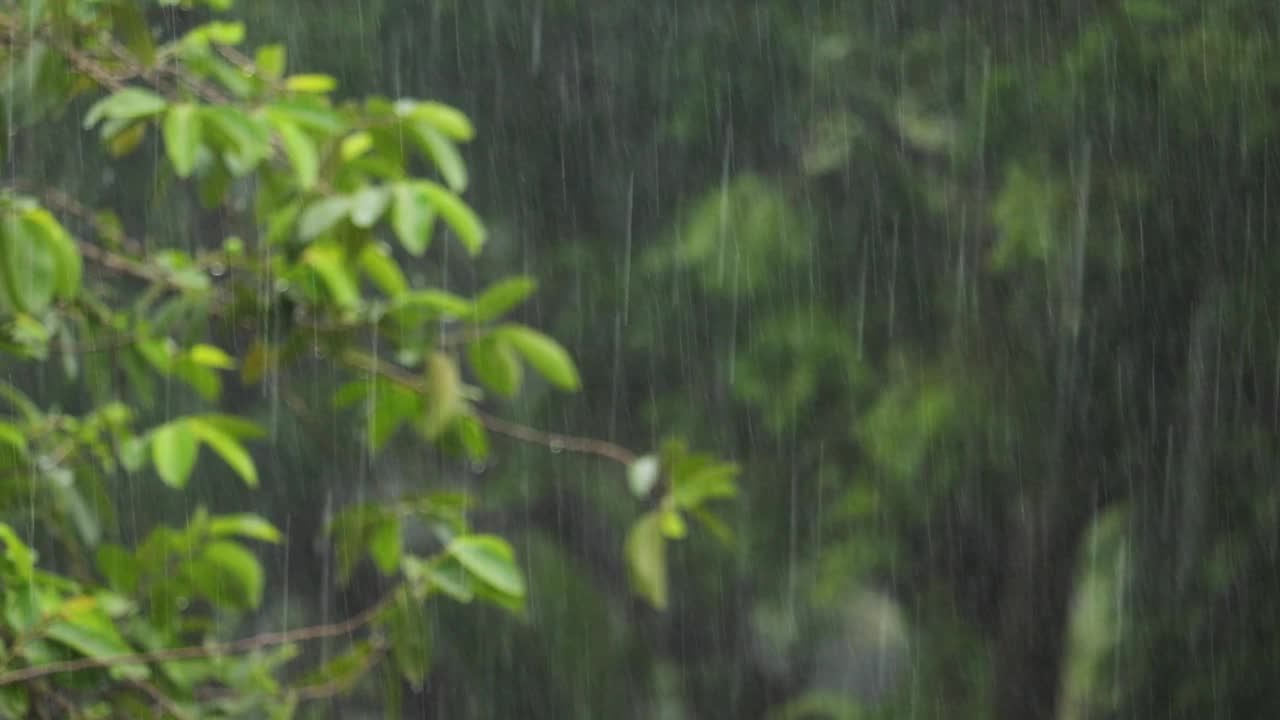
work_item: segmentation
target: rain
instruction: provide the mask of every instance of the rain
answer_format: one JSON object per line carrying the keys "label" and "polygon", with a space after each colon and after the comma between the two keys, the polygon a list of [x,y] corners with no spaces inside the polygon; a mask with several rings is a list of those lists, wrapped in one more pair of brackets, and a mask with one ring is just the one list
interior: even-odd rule
{"label": "rain", "polygon": [[1280,714],[1280,243],[1273,243],[1270,176],[1280,141],[1280,9],[1261,0],[1120,0],[1110,3],[817,0],[355,0],[5,0],[0,13],[0,718],[574,718],[819,720],[1106,720],[1267,718]]}

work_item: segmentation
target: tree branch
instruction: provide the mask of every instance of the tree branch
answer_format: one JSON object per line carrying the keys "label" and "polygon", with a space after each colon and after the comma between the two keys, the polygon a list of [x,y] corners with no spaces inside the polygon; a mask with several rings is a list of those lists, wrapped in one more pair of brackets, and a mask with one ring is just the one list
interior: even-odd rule
{"label": "tree branch", "polygon": [[0,687],[29,681],[51,675],[107,667],[209,657],[218,655],[244,653],[257,649],[350,634],[369,624],[388,604],[392,595],[390,594],[382,600],[358,614],[342,622],[326,625],[306,627],[288,631],[264,633],[228,642],[163,649],[154,651],[70,660],[38,665],[0,674]]}

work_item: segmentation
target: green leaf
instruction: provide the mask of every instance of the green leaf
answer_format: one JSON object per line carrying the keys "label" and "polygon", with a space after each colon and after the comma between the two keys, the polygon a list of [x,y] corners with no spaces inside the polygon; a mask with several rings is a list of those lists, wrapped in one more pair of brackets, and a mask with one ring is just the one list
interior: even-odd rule
{"label": "green leaf", "polygon": [[518,392],[522,379],[522,368],[517,355],[511,344],[500,336],[490,335],[469,344],[467,350],[468,363],[476,377],[483,386],[499,396],[510,398]]}
{"label": "green leaf", "polygon": [[120,39],[123,45],[144,65],[149,65],[154,61],[155,49],[151,31],[141,8],[136,4],[129,2],[118,2],[108,6],[114,32]]}
{"label": "green leaf", "polygon": [[52,301],[60,283],[59,252],[48,241],[48,237],[30,223],[24,213],[21,217],[10,213],[0,223],[0,267],[8,301],[19,310],[33,314],[42,312]]}
{"label": "green leaf", "polygon": [[466,115],[456,108],[438,102],[430,101],[414,102],[408,101],[397,104],[397,111],[403,117],[412,117],[425,122],[451,139],[462,142],[470,141],[474,136],[474,129]]}
{"label": "green leaf", "polygon": [[264,581],[263,570],[256,557],[240,544],[230,541],[221,540],[207,543],[196,560],[188,565],[189,580],[204,596],[214,602],[242,610],[256,609],[261,603]]}
{"label": "green leaf", "polygon": [[241,416],[213,413],[193,416],[202,423],[211,426],[234,438],[241,439],[259,439],[266,436],[266,431],[256,423]]}
{"label": "green leaf", "polygon": [[75,242],[53,215],[43,208],[35,207],[24,211],[18,219],[19,227],[35,242],[41,245],[52,257],[54,277],[54,295],[66,299],[71,299],[77,295],[80,288],[82,269],[82,260]]}
{"label": "green leaf", "polygon": [[632,527],[628,534],[625,545],[625,554],[627,561],[633,590],[656,608],[665,610],[668,600],[668,583],[665,550],[665,539],[662,531],[660,515],[656,512],[650,512],[642,516]]}
{"label": "green leaf", "polygon": [[308,206],[301,214],[298,224],[298,231],[301,238],[307,240],[314,238],[330,229],[337,223],[348,216],[351,210],[351,197],[344,195],[337,195],[319,199]]}
{"label": "green leaf", "polygon": [[304,190],[311,190],[318,181],[320,161],[315,144],[297,124],[281,114],[267,114],[279,138],[284,152],[294,170],[299,186]]}
{"label": "green leaf", "polygon": [[393,514],[389,514],[373,526],[369,534],[367,545],[368,552],[375,565],[383,575],[391,575],[396,571],[400,564],[402,548],[402,532],[400,518]]}
{"label": "green leaf", "polygon": [[537,286],[533,278],[525,276],[517,276],[500,281],[493,285],[480,294],[475,300],[475,321],[481,323],[487,322],[500,316],[521,303],[533,293]]}
{"label": "green leaf", "polygon": [[[87,657],[104,658],[130,653],[134,650],[125,642],[108,617],[100,611],[77,613],[73,619],[55,621],[49,624],[44,635],[70,648]],[[109,673],[114,677],[135,679],[142,679],[150,676],[146,666],[138,664],[126,665],[111,664]]]}
{"label": "green leaf", "polygon": [[298,100],[276,102],[267,107],[266,113],[269,118],[289,122],[311,131],[329,135],[341,134],[348,126],[343,117],[326,104],[322,99]]}
{"label": "green leaf", "polygon": [[422,256],[429,244],[433,227],[436,217],[436,210],[424,188],[418,184],[398,183],[392,186],[393,203],[391,213],[391,227],[404,248],[414,256]]}
{"label": "green leaf", "polygon": [[344,138],[340,145],[340,156],[344,162],[349,162],[360,157],[373,148],[373,137],[369,132],[361,130],[353,133]]}
{"label": "green leaf", "polygon": [[473,303],[466,299],[448,292],[437,290],[419,290],[405,293],[396,304],[394,310],[407,310],[422,309],[429,310],[449,318],[455,319],[468,318],[472,316],[474,309]]}
{"label": "green leaf", "polygon": [[650,454],[636,459],[627,467],[627,476],[628,484],[634,496],[642,498],[648,495],[656,484],[660,475],[660,463],[657,456]]}
{"label": "green leaf", "polygon": [[465,191],[469,180],[466,166],[455,144],[428,121],[412,116],[403,123],[426,157],[435,164],[446,185],[455,192]]}
{"label": "green leaf", "polygon": [[188,102],[172,105],[166,113],[162,129],[166,152],[176,174],[182,178],[188,178],[195,169],[200,143],[200,114],[197,108]]}
{"label": "green leaf", "polygon": [[258,479],[255,465],[249,453],[239,441],[219,428],[198,418],[189,418],[188,423],[195,436],[217,454],[250,487],[257,487]]}
{"label": "green leaf", "polygon": [[361,251],[359,262],[362,269],[370,279],[390,298],[398,298],[407,291],[407,283],[400,268],[385,247],[378,243],[370,243]]}
{"label": "green leaf", "polygon": [[553,339],[528,327],[512,324],[501,326],[496,333],[512,345],[537,372],[554,385],[569,391],[577,391],[580,386],[580,379],[576,367],[568,353]]}
{"label": "green leaf", "polygon": [[244,513],[218,516],[211,518],[208,524],[208,533],[213,537],[234,536],[274,543],[279,543],[283,539],[280,531],[264,518],[255,514]]}
{"label": "green leaf", "polygon": [[279,44],[272,44],[259,47],[255,54],[255,65],[259,74],[270,80],[278,80],[282,77],[286,64],[286,51],[284,46]]}
{"label": "green leaf", "polygon": [[188,356],[192,362],[205,367],[227,370],[232,370],[236,368],[236,363],[234,359],[221,349],[211,345],[203,344],[196,344],[189,349]]}
{"label": "green leaf", "polygon": [[195,465],[198,452],[198,440],[189,422],[182,419],[161,426],[152,431],[150,438],[151,456],[153,464],[162,481],[171,487],[178,488],[184,487]]}
{"label": "green leaf", "polygon": [[112,589],[125,594],[133,594],[136,590],[138,581],[141,574],[141,569],[132,554],[119,545],[105,543],[100,545],[95,554],[95,559],[98,570],[107,581]]}
{"label": "green leaf", "polygon": [[456,364],[452,358],[440,352],[433,352],[428,357],[426,363],[426,408],[421,421],[421,430],[428,439],[435,440],[457,416],[462,409],[461,385]]}
{"label": "green leaf", "polygon": [[524,578],[515,563],[513,550],[505,540],[491,535],[469,535],[454,538],[447,547],[447,552],[453,557],[473,576],[485,584],[506,595],[522,598],[526,592]]}
{"label": "green leaf", "polygon": [[28,448],[26,437],[18,426],[6,421],[0,421],[0,443],[7,445],[15,450],[21,455],[25,455]]}
{"label": "green leaf", "polygon": [[402,592],[384,617],[391,646],[392,657],[403,678],[416,690],[420,691],[423,687],[430,668],[432,641],[426,613],[415,603],[407,592]]}
{"label": "green leaf", "polygon": [[133,120],[157,115],[166,109],[167,103],[164,98],[151,91],[133,87],[126,87],[102,99],[89,108],[84,121],[84,129],[90,129],[103,120]]}
{"label": "green leaf", "polygon": [[284,82],[285,89],[292,92],[311,94],[323,94],[333,91],[337,86],[336,80],[331,76],[320,74],[298,74],[286,78]]}
{"label": "green leaf", "polygon": [[233,175],[241,177],[250,173],[270,154],[271,144],[270,129],[266,122],[255,115],[250,115],[230,105],[215,105],[201,108],[201,117],[214,131],[213,138],[223,150],[223,157]]}
{"label": "green leaf", "polygon": [[685,537],[687,533],[687,526],[679,510],[673,509],[664,509],[660,514],[660,518],[661,528],[664,536],[671,539],[680,539]]}
{"label": "green leaf", "polygon": [[737,487],[734,480],[739,471],[738,466],[731,464],[717,464],[701,469],[686,478],[676,478],[671,497],[678,506],[685,508],[697,507],[707,500],[736,497]]}
{"label": "green leaf", "polygon": [[304,263],[315,270],[320,277],[333,300],[341,307],[350,307],[358,304],[360,300],[359,289],[348,265],[346,253],[341,247],[333,243],[317,243],[308,247],[301,257]]}
{"label": "green leaf", "polygon": [[355,226],[361,228],[370,228],[380,219],[387,208],[390,198],[390,193],[384,188],[373,186],[364,186],[351,197],[350,219]]}
{"label": "green leaf", "polygon": [[485,230],[477,215],[458,196],[437,184],[424,181],[421,185],[423,193],[439,214],[455,233],[464,247],[473,256],[479,253],[485,241]]}

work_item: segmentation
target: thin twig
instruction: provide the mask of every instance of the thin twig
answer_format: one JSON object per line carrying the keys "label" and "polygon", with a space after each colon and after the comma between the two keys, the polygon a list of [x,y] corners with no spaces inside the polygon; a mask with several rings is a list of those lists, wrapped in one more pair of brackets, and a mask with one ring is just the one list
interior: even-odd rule
{"label": "thin twig", "polygon": [[[603,440],[543,431],[492,416],[475,409],[472,413],[483,426],[492,432],[524,442],[545,446],[554,451],[562,450],[576,453],[599,456],[627,466],[637,459],[636,453],[618,444]],[[425,394],[428,390],[419,379],[396,366],[355,350],[349,350],[342,355],[342,360],[349,366],[373,373],[419,394]]]}
{"label": "thin twig", "polygon": [[165,712],[181,720],[186,720],[193,716],[177,704],[155,685],[143,680],[131,680],[130,684],[143,692],[151,698],[153,702]]}
{"label": "thin twig", "polygon": [[345,621],[333,624],[307,627],[286,631],[264,633],[228,642],[163,649],[155,651],[62,661],[33,666],[0,674],[0,687],[16,684],[51,675],[122,665],[139,664],[209,657],[218,655],[246,653],[252,650],[349,634],[366,626],[382,611],[392,596],[388,597]]}

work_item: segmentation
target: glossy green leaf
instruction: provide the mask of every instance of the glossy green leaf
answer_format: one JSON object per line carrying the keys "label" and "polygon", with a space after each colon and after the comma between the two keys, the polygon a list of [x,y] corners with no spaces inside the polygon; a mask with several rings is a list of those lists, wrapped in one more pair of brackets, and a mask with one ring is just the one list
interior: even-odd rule
{"label": "glossy green leaf", "polygon": [[525,593],[525,583],[523,575],[515,563],[513,549],[504,539],[490,535],[468,535],[455,538],[449,543],[447,551],[454,558],[473,576],[501,593],[515,597],[523,597]]}
{"label": "glossy green leaf", "polygon": [[512,346],[537,372],[554,385],[569,391],[577,391],[580,386],[580,379],[574,362],[565,350],[556,341],[541,333],[521,325],[508,324],[501,327],[496,333]]}
{"label": "glossy green leaf", "polygon": [[448,188],[455,192],[465,191],[469,180],[466,166],[455,144],[446,136],[435,128],[429,121],[415,117],[405,120],[405,126],[424,154],[436,167]]}
{"label": "glossy green leaf", "polygon": [[170,107],[165,116],[162,129],[166,153],[177,175],[183,178],[189,177],[195,169],[201,142],[201,122],[199,110],[191,103],[179,103]]}
{"label": "glossy green leaf", "polygon": [[298,220],[298,230],[300,237],[304,240],[312,239],[329,230],[340,221],[348,217],[351,210],[351,200],[349,196],[339,195],[321,198],[309,205],[301,214]]}
{"label": "glossy green leaf", "polygon": [[369,228],[376,224],[386,210],[390,201],[390,194],[387,189],[375,186],[365,186],[351,196],[350,220],[355,226],[361,228]]}
{"label": "glossy green leaf", "polygon": [[391,654],[396,666],[407,683],[416,690],[422,690],[430,667],[432,648],[432,638],[427,616],[408,593],[400,593],[396,601],[388,610],[384,618],[387,634],[391,643]]}
{"label": "glossy green leaf", "polygon": [[466,142],[473,139],[475,132],[471,123],[464,113],[453,107],[436,101],[421,101],[397,104],[397,110],[402,117],[413,117],[426,123],[452,140]]}
{"label": "glossy green leaf", "polygon": [[151,432],[150,438],[151,458],[158,475],[170,487],[180,488],[185,486],[195,465],[199,449],[197,437],[189,423],[183,419],[160,426]]}
{"label": "glossy green leaf", "polygon": [[135,87],[126,87],[98,101],[87,111],[84,121],[84,129],[90,129],[103,120],[134,120],[157,115],[164,111],[168,102],[161,96],[151,91]]}
{"label": "glossy green leaf", "polygon": [[421,420],[421,430],[428,439],[434,440],[443,432],[462,409],[461,385],[456,364],[452,358],[440,352],[433,352],[428,356],[425,369],[426,383],[425,411]]}
{"label": "glossy green leaf", "polygon": [[284,46],[280,44],[262,45],[256,50],[254,64],[259,74],[270,80],[279,80],[283,75],[286,64],[286,51]]}
{"label": "glossy green leaf", "polygon": [[487,322],[501,316],[524,301],[536,290],[537,284],[533,278],[525,276],[516,276],[499,282],[486,289],[475,300],[475,321],[482,323]]}
{"label": "glossy green leaf", "polygon": [[256,115],[250,115],[230,105],[214,105],[201,108],[201,119],[213,132],[212,136],[221,148],[228,168],[235,176],[244,176],[253,171],[269,155],[271,147],[271,130],[265,121]]}
{"label": "glossy green leaf", "polygon": [[390,298],[398,298],[407,291],[407,283],[399,266],[387,250],[379,243],[369,243],[361,252],[359,259],[360,267],[374,284]]}
{"label": "glossy green leaf", "polygon": [[523,373],[519,358],[511,344],[502,337],[491,335],[470,343],[467,349],[467,356],[470,367],[478,380],[485,388],[500,396],[510,398],[518,392],[522,379]]}
{"label": "glossy green leaf", "polygon": [[668,600],[668,581],[666,563],[665,538],[662,531],[659,512],[651,512],[642,516],[632,527],[628,534],[625,545],[625,553],[633,590],[656,608],[665,610]]}
{"label": "glossy green leaf", "polygon": [[217,369],[232,370],[236,368],[236,361],[224,351],[214,346],[200,343],[192,346],[188,352],[188,357],[198,365]]}
{"label": "glossy green leaf", "polygon": [[257,558],[240,544],[231,541],[219,540],[207,544],[189,567],[189,580],[206,597],[218,604],[223,604],[239,610],[250,610],[258,607],[261,603],[264,584],[263,570]]}
{"label": "glossy green leaf", "polygon": [[54,298],[60,281],[59,252],[48,242],[46,237],[30,225],[25,216],[10,214],[0,221],[0,271],[9,304],[23,312],[38,313],[44,310]]}
{"label": "glossy green leaf", "polygon": [[707,500],[733,498],[737,493],[737,487],[734,480],[738,472],[738,466],[730,464],[716,464],[704,468],[688,476],[677,480],[672,491],[672,499],[680,506],[686,508],[697,507]]}
{"label": "glossy green leaf", "polygon": [[318,181],[320,164],[319,155],[314,142],[299,126],[282,114],[268,114],[286,157],[293,168],[299,186],[304,190],[311,190]]}
{"label": "glossy green leaf", "polygon": [[391,226],[403,247],[414,256],[421,256],[428,247],[437,212],[424,188],[420,184],[398,183],[392,186],[393,203],[391,213]]}
{"label": "glossy green leaf", "polygon": [[212,450],[250,487],[257,487],[258,477],[255,465],[250,454],[238,440],[214,425],[206,422],[199,418],[189,418],[188,423],[195,436]]}
{"label": "glossy green leaf", "polygon": [[321,98],[307,100],[299,98],[294,100],[274,102],[266,108],[266,115],[273,120],[283,120],[297,125],[301,128],[326,135],[338,135],[347,128],[347,123],[340,114],[330,107]]}
{"label": "glossy green leaf", "polygon": [[372,135],[366,131],[358,131],[349,135],[341,141],[339,148],[339,154],[343,161],[349,162],[360,157],[372,149],[374,144]]}
{"label": "glossy green leaf", "polygon": [[285,78],[284,83],[285,89],[291,92],[310,94],[322,94],[330,92],[337,87],[337,82],[333,77],[321,74],[298,74]]}
{"label": "glossy green leaf", "polygon": [[264,518],[255,514],[244,513],[218,516],[211,518],[207,526],[209,534],[214,537],[233,536],[257,540],[272,543],[279,543],[283,539],[280,531]]}
{"label": "glossy green leaf", "polygon": [[399,517],[393,514],[388,514],[384,519],[374,525],[369,533],[367,544],[368,553],[374,564],[383,575],[391,575],[396,571],[400,564],[402,548],[402,529]]}
{"label": "glossy green leaf", "polygon": [[471,255],[477,255],[485,242],[486,232],[478,217],[459,197],[445,188],[433,183],[423,182],[421,185],[423,194],[457,236],[459,240]]}
{"label": "glossy green leaf", "polygon": [[338,244],[328,243],[319,243],[309,246],[303,254],[303,262],[316,271],[334,301],[340,306],[349,307],[358,304],[360,300],[359,289],[349,266],[346,253]]}

